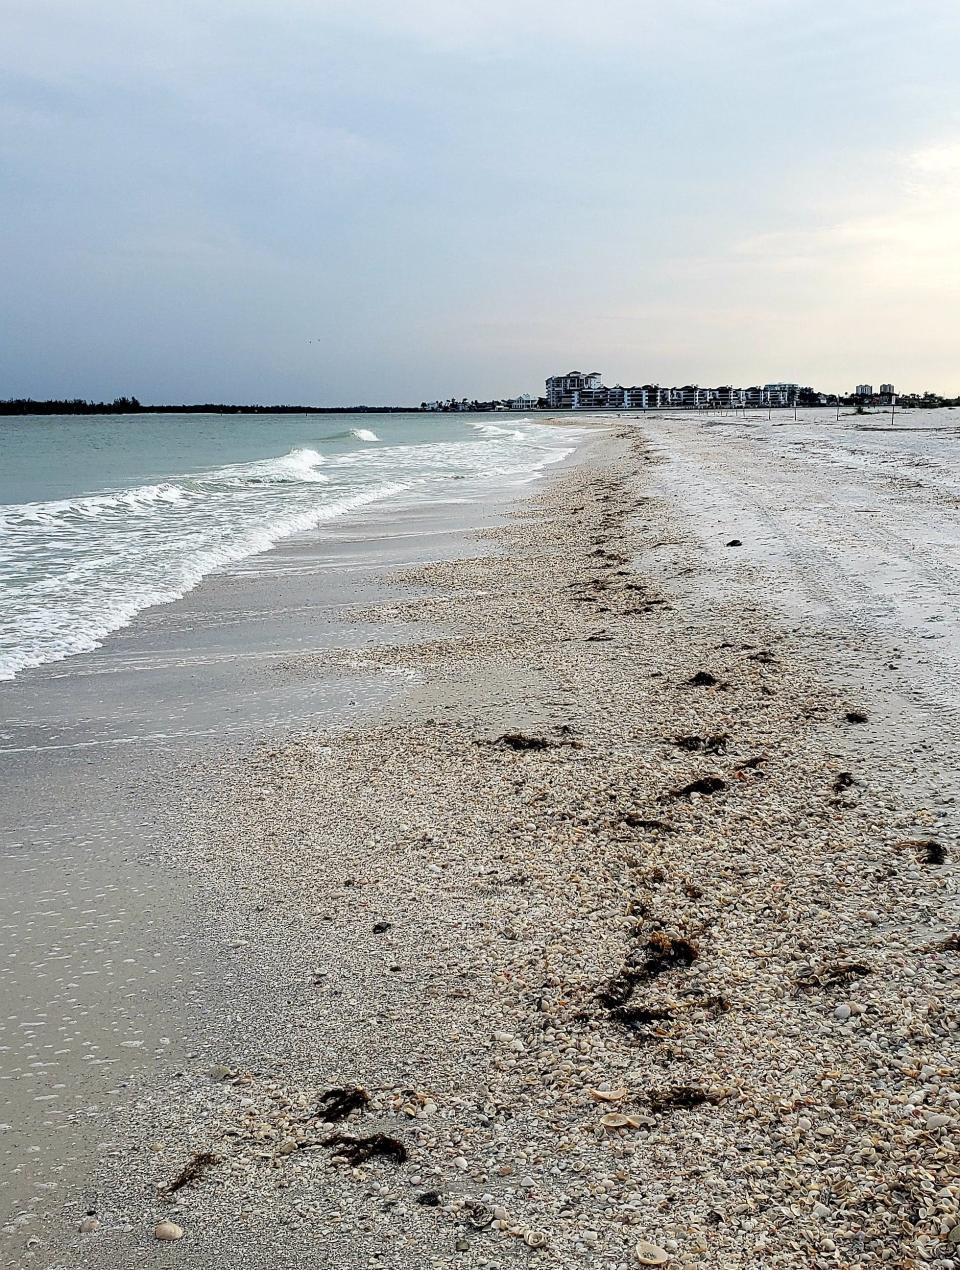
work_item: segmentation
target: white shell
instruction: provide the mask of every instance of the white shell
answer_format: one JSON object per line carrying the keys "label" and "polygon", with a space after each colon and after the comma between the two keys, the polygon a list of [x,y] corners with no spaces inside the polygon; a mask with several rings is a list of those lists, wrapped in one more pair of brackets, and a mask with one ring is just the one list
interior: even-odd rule
{"label": "white shell", "polygon": [[629,1126],[630,1122],[628,1117],[619,1113],[609,1113],[600,1118],[600,1123],[606,1130],[612,1130],[624,1128]]}

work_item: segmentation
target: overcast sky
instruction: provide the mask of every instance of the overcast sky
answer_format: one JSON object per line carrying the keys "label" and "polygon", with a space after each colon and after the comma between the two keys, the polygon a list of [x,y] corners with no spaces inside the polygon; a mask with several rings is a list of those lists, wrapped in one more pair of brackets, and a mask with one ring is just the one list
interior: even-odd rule
{"label": "overcast sky", "polygon": [[339,404],[538,392],[547,373],[599,369],[607,383],[751,383],[787,379],[835,390],[892,379],[902,389],[960,390],[960,4],[942,0],[0,0],[0,254],[0,397],[135,394],[145,401],[228,400]]}

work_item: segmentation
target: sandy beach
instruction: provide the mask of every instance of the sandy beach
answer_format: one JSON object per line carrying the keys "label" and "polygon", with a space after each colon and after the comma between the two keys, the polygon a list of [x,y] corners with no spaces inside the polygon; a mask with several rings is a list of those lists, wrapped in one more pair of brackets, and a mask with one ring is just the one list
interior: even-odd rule
{"label": "sandy beach", "polygon": [[[884,439],[850,415],[837,427],[811,413],[794,422],[690,417],[604,421],[593,440],[466,552],[391,576],[390,592],[353,600],[344,618],[364,639],[271,660],[286,701],[328,682],[392,683],[373,708],[319,730],[263,727],[228,745],[182,757],[163,775],[149,869],[190,918],[176,927],[176,953],[197,969],[149,1003],[153,1031],[174,1019],[184,1042],[133,1073],[98,1125],[97,1159],[30,1220],[5,1227],[4,1266],[242,1268],[315,1266],[492,1270],[515,1265],[721,1267],[960,1266],[960,1138],[956,758],[960,722],[954,599],[960,589],[956,415],[934,412]],[[927,421],[944,433],[916,438]]]}

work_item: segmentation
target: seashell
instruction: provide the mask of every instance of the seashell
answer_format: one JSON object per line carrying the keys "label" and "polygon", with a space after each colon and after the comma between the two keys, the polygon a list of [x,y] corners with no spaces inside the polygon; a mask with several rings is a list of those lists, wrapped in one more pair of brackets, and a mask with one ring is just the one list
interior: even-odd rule
{"label": "seashell", "polygon": [[472,1206],[468,1216],[468,1220],[470,1224],[477,1228],[483,1228],[488,1226],[494,1221],[494,1214],[492,1208],[481,1202],[477,1202]]}
{"label": "seashell", "polygon": [[531,1229],[526,1232],[524,1236],[525,1243],[530,1247],[536,1249],[545,1247],[548,1242],[548,1237],[547,1233],[541,1230]]}
{"label": "seashell", "polygon": [[658,1246],[646,1241],[640,1241],[635,1248],[635,1254],[639,1264],[650,1266],[657,1266],[666,1264],[669,1259],[668,1253]]}
{"label": "seashell", "polygon": [[619,1113],[609,1113],[600,1118],[600,1123],[607,1131],[628,1127],[630,1121],[628,1117]]}
{"label": "seashell", "polygon": [[159,1241],[176,1241],[182,1238],[185,1232],[183,1228],[174,1222],[167,1220],[163,1220],[158,1223],[155,1228],[154,1233],[155,1238]]}
{"label": "seashell", "polygon": [[592,1088],[588,1090],[589,1096],[595,1100],[601,1102],[615,1102],[621,1100],[627,1096],[628,1091],[625,1087],[611,1090]]}

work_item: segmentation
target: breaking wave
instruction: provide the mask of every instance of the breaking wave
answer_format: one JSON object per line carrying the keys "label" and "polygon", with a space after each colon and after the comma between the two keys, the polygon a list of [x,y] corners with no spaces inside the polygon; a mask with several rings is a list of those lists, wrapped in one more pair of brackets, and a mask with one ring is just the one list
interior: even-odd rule
{"label": "breaking wave", "polygon": [[[451,479],[460,480],[455,497],[478,497],[489,481],[518,485],[570,452],[570,437],[538,425],[523,429],[479,422],[451,437],[448,424],[434,439],[424,439],[421,420],[412,433],[400,433],[391,424],[389,444],[362,426],[320,441],[322,451],[306,441],[281,454],[172,474],[156,481],[51,500],[0,505],[0,586],[5,607],[0,619],[0,681],[24,670],[98,648],[108,634],[129,624],[144,609],[178,600],[209,574],[351,512],[400,495],[418,500],[451,498]],[[230,433],[222,437],[224,455],[229,455]]]}

